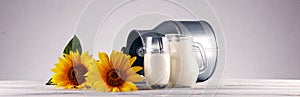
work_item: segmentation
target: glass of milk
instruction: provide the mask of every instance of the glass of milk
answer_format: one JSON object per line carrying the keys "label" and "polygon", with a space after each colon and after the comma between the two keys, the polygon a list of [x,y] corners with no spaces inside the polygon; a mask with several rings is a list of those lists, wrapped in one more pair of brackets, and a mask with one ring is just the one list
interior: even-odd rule
{"label": "glass of milk", "polygon": [[144,70],[146,82],[148,86],[152,89],[158,89],[165,88],[168,84],[170,76],[170,58],[168,42],[167,38],[165,37],[153,36],[155,37],[146,37],[145,46],[146,52],[144,56]]}
{"label": "glass of milk", "polygon": [[169,44],[170,60],[171,65],[170,74],[169,86],[172,87],[183,87],[183,88],[187,87],[191,87],[196,84],[196,82],[199,72],[199,70],[196,56],[195,55],[193,52],[193,41],[191,36],[178,34],[167,34],[166,36],[168,39]]}

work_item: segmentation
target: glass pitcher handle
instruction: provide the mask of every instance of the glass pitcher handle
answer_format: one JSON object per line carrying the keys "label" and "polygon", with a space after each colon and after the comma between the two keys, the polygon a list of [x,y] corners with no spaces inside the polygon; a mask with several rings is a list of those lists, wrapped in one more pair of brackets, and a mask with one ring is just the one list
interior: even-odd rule
{"label": "glass pitcher handle", "polygon": [[[196,42],[194,42],[193,47],[194,48],[196,48],[201,56],[200,57],[201,60],[200,60],[199,60],[198,56],[199,57],[198,53],[196,57],[197,59],[197,63],[199,67],[199,74],[201,74],[205,72],[208,66],[207,65],[207,61],[204,48],[203,47],[200,43]],[[198,61],[202,61],[200,62],[203,64],[199,64],[201,63]]]}

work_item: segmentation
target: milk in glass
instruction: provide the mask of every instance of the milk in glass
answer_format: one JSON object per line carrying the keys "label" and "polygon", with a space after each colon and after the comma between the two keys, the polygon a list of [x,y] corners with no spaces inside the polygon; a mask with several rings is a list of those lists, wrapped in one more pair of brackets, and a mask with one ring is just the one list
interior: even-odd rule
{"label": "milk in glass", "polygon": [[144,64],[145,72],[144,70],[147,83],[149,86],[156,85],[167,85],[169,81],[170,73],[170,55],[168,54],[145,54],[144,59],[145,66]]}

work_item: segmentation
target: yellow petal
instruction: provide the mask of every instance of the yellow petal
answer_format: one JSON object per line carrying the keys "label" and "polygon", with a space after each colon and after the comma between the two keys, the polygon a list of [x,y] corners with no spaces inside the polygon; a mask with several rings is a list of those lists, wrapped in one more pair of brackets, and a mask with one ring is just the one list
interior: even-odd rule
{"label": "yellow petal", "polygon": [[108,55],[104,52],[98,52],[98,56],[100,60],[100,62],[103,62],[108,63]]}
{"label": "yellow petal", "polygon": [[116,51],[114,49],[110,55],[110,59],[109,60],[111,67],[114,67],[112,66],[115,62],[116,58]]}
{"label": "yellow petal", "polygon": [[85,53],[82,53],[81,58],[81,63],[87,67],[88,69],[90,65],[94,65],[95,64],[95,60],[91,57],[93,56],[89,56],[87,52],[83,52]]}
{"label": "yellow petal", "polygon": [[143,80],[144,79],[141,75],[135,74],[134,75],[128,76],[126,79],[126,81],[133,82],[138,82]]}
{"label": "yellow petal", "polygon": [[73,52],[69,51],[71,52],[68,54],[63,54],[64,57],[62,57],[69,60],[67,61],[72,61]]}
{"label": "yellow petal", "polygon": [[88,58],[86,54],[88,53],[84,52],[82,54],[78,56],[79,58],[80,60],[81,58],[81,63],[86,59]]}
{"label": "yellow petal", "polygon": [[101,91],[106,92],[110,92],[111,91],[111,87],[105,86],[105,87],[101,89]]}
{"label": "yellow petal", "polygon": [[97,90],[95,91],[102,91],[106,89],[107,89],[107,88],[103,82],[101,81],[97,81],[97,82],[93,84],[92,88],[95,89]]}
{"label": "yellow petal", "polygon": [[62,81],[67,81],[68,79],[67,80],[67,75],[65,74],[54,74],[56,75],[52,76],[53,79],[52,80],[54,84],[57,84]]}
{"label": "yellow petal", "polygon": [[132,66],[136,59],[136,57],[132,57],[131,59],[130,57],[130,66]]}
{"label": "yellow petal", "polygon": [[107,65],[105,64],[98,64],[95,69],[96,71],[100,72],[104,72],[108,69],[109,69]]}
{"label": "yellow petal", "polygon": [[56,68],[52,68],[51,71],[53,71],[55,73],[62,73],[64,71],[62,69]]}
{"label": "yellow petal", "polygon": [[80,61],[80,56],[78,52],[72,52],[74,53],[70,52],[70,56],[73,62],[73,65],[77,63],[80,63],[81,59]]}
{"label": "yellow petal", "polygon": [[[120,91],[122,92],[126,92],[132,90],[130,88],[123,85],[124,86],[119,87]],[[125,83],[124,82],[124,84],[125,84]]]}
{"label": "yellow petal", "polygon": [[120,92],[119,88],[117,87],[113,87],[112,92]]}
{"label": "yellow petal", "polygon": [[143,69],[141,66],[135,66],[131,68],[134,72],[137,72]]}
{"label": "yellow petal", "polygon": [[99,51],[98,56],[99,58],[101,63],[109,65],[109,59],[107,54],[103,52],[104,53],[100,52]]}
{"label": "yellow petal", "polygon": [[122,65],[121,62],[123,59],[122,58],[123,54],[121,52],[117,52],[116,54],[116,58],[113,64],[115,68],[118,68]]}
{"label": "yellow petal", "polygon": [[91,75],[91,74],[85,78],[88,83],[89,84],[93,84],[98,81],[102,79],[97,75]]}
{"label": "yellow petal", "polygon": [[123,60],[121,68],[124,70],[126,70],[130,68],[131,67],[129,61],[129,60],[130,59],[127,58],[123,59]]}
{"label": "yellow petal", "polygon": [[130,82],[125,82],[122,87],[126,87],[132,91],[134,91],[138,90],[138,89],[134,83]]}
{"label": "yellow petal", "polygon": [[67,63],[64,59],[60,58],[58,58],[59,62],[60,63],[55,64],[56,67],[63,69],[66,67],[68,67],[68,65],[71,65]]}
{"label": "yellow petal", "polygon": [[120,62],[121,60],[120,65],[121,63],[123,67],[124,62],[127,61],[126,55],[124,54],[123,53],[121,57],[120,55]]}
{"label": "yellow petal", "polygon": [[68,84],[67,82],[66,82],[61,82],[56,85],[62,87],[69,85]]}
{"label": "yellow petal", "polygon": [[130,76],[136,74],[136,72],[135,72],[130,68],[131,69],[127,69],[126,72],[126,76]]}

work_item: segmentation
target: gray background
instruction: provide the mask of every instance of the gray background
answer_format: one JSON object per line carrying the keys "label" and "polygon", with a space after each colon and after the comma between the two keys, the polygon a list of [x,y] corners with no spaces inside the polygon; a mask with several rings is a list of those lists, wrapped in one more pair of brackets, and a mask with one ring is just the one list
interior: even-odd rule
{"label": "gray background", "polygon": [[[217,14],[222,25],[226,42],[226,62],[223,79],[247,78],[252,79],[300,79],[300,47],[300,0],[208,0]],[[53,68],[65,45],[75,31],[77,22],[83,9],[90,0],[4,0],[0,0],[0,79],[4,80],[9,79],[47,80],[53,73],[49,70]]]}

